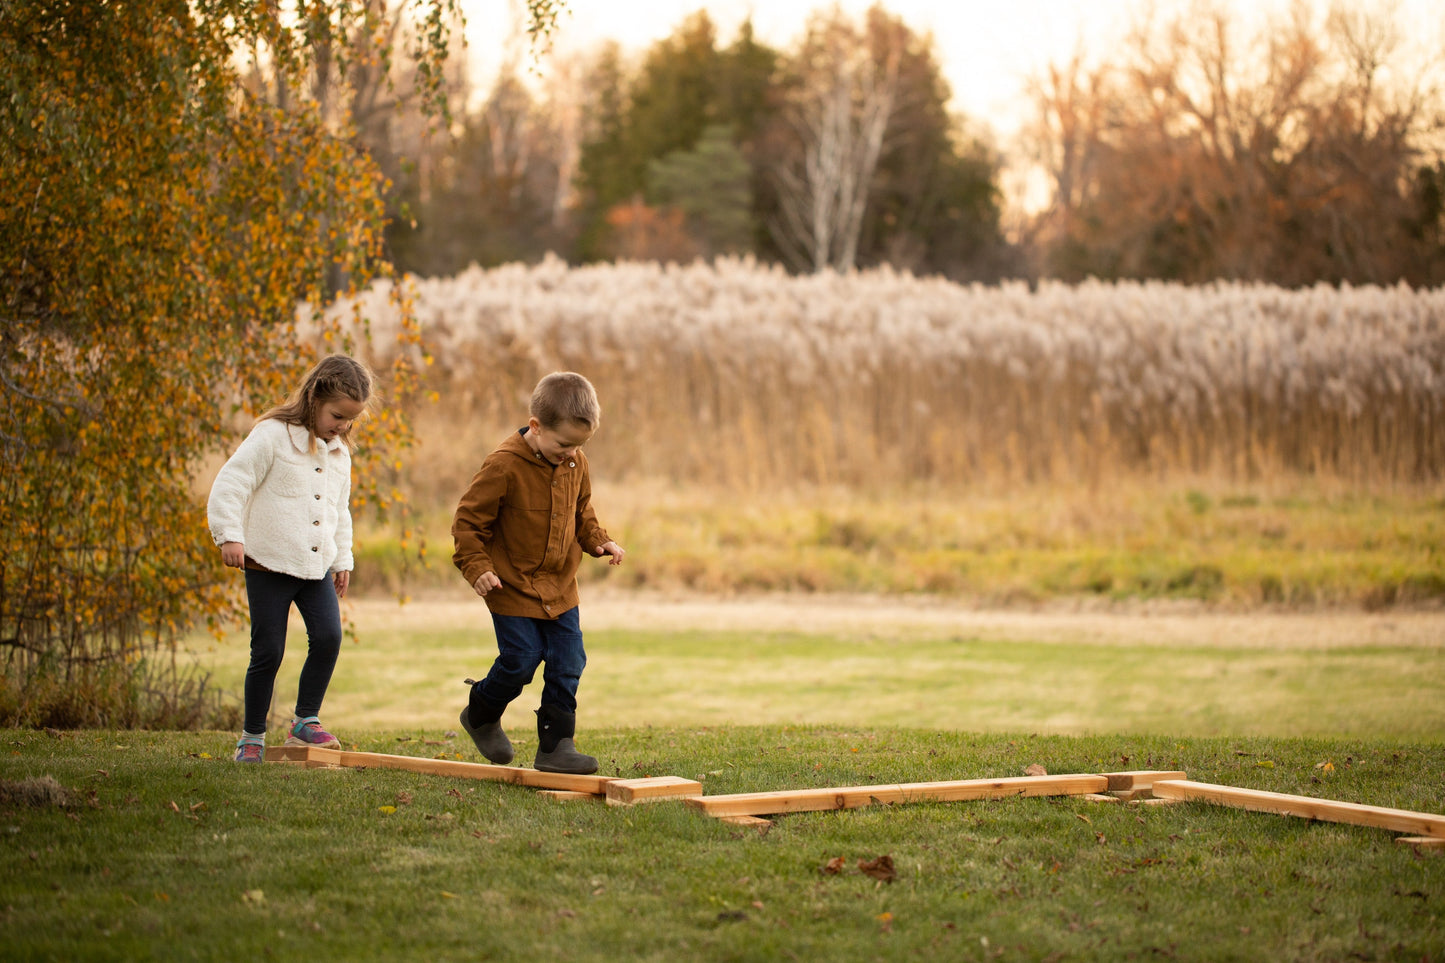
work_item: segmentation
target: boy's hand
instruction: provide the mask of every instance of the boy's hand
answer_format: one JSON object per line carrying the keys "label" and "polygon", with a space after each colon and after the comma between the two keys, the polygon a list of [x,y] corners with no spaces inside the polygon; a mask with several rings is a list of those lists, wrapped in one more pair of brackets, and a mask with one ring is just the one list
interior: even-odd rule
{"label": "boy's hand", "polygon": [[490,591],[501,588],[502,584],[498,576],[494,572],[488,571],[479,576],[473,586],[477,594],[481,597],[485,597]]}
{"label": "boy's hand", "polygon": [[339,598],[345,598],[349,585],[350,571],[338,571],[333,573],[333,580],[336,593]]}
{"label": "boy's hand", "polygon": [[608,561],[609,565],[617,565],[621,564],[626,551],[614,541],[609,541],[595,549],[595,555],[599,558],[603,556],[610,556]]}
{"label": "boy's hand", "polygon": [[224,542],[220,547],[223,565],[234,568],[244,568],[245,555],[243,542]]}

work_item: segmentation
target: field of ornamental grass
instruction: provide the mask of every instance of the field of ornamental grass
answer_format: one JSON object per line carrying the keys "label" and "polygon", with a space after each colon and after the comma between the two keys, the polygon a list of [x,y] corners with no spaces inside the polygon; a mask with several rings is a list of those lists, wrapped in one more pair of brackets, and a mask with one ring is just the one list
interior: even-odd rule
{"label": "field of ornamental grass", "polygon": [[[883,270],[795,277],[742,260],[683,266],[631,263],[573,268],[553,260],[409,282],[430,362],[426,370],[448,446],[469,454],[519,424],[535,380],[552,369],[580,370],[598,386],[605,426],[589,446],[608,479],[657,478],[754,494],[804,483],[876,490],[926,483],[951,488],[991,481],[1103,489],[1123,478],[1208,477],[1247,482],[1299,476],[1336,479],[1355,487],[1438,483],[1445,471],[1445,289],[1315,287],[1301,291],[1235,283],[1195,287],[1156,283],[965,286]],[[362,310],[383,358],[397,326],[388,288],[379,287],[334,311]],[[424,498],[432,472],[411,479]]]}
{"label": "field of ornamental grass", "polygon": [[[628,263],[573,268],[550,260],[408,283],[427,355],[418,359],[434,400],[415,413],[421,444],[401,466],[357,466],[384,471],[416,508],[430,563],[409,572],[422,588],[450,580],[448,515],[482,457],[524,420],[530,389],[549,370],[576,369],[594,380],[604,407],[602,428],[589,444],[600,517],[633,555],[621,570],[583,572],[628,587],[725,593],[759,591],[923,593],[1015,606],[1065,597],[1106,601],[1170,598],[1236,606],[1437,604],[1445,595],[1445,290],[1147,284],[965,286],[883,270],[795,277],[741,259],[686,266]],[[366,531],[358,589],[395,591],[405,554],[385,531]],[[380,368],[397,326],[387,287],[334,310],[367,316]]]}

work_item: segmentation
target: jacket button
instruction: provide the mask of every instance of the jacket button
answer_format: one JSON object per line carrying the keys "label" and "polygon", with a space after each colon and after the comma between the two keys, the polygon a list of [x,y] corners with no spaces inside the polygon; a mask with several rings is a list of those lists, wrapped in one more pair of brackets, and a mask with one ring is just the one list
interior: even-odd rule
{"label": "jacket button", "polygon": [[313,553],[318,551],[318,547],[314,546],[310,548]]}
{"label": "jacket button", "polygon": [[313,522],[313,526],[318,526],[320,525],[320,521],[318,520],[314,520]]}
{"label": "jacket button", "polygon": [[315,470],[318,473],[320,473],[324,470],[320,467],[316,467]]}
{"label": "jacket button", "polygon": [[321,494],[317,494],[313,496],[316,500],[320,500],[321,498]]}

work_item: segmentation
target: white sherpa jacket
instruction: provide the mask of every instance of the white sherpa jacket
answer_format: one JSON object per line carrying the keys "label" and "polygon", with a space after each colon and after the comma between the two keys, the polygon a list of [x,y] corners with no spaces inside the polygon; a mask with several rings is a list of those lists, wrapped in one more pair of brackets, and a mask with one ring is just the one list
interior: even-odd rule
{"label": "white sherpa jacket", "polygon": [[267,569],[314,581],[334,572],[353,570],[352,523],[349,511],[350,479],[350,453],[343,441],[316,439],[316,450],[308,453],[309,429],[268,419],[259,422],[221,469],[212,486],[208,502],[208,525],[215,543],[241,542],[248,557]]}

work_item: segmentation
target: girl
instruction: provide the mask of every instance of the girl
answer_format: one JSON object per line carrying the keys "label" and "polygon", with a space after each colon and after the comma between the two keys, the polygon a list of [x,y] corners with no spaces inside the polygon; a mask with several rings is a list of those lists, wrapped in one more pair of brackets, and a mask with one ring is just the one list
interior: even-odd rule
{"label": "girl", "polygon": [[244,723],[235,756],[237,762],[262,762],[267,718],[276,674],[282,661],[290,606],[295,603],[308,633],[309,650],[301,672],[294,715],[285,744],[335,748],[340,742],[320,725],[318,716],[339,652],[342,635],[338,599],[345,596],[353,566],[351,518],[349,512],[351,427],[371,404],[373,378],[365,365],[339,354],[318,362],[284,403],[266,412],[217,475],[208,500],[208,524],[225,566],[244,569],[251,624],[251,657],[245,680]]}

